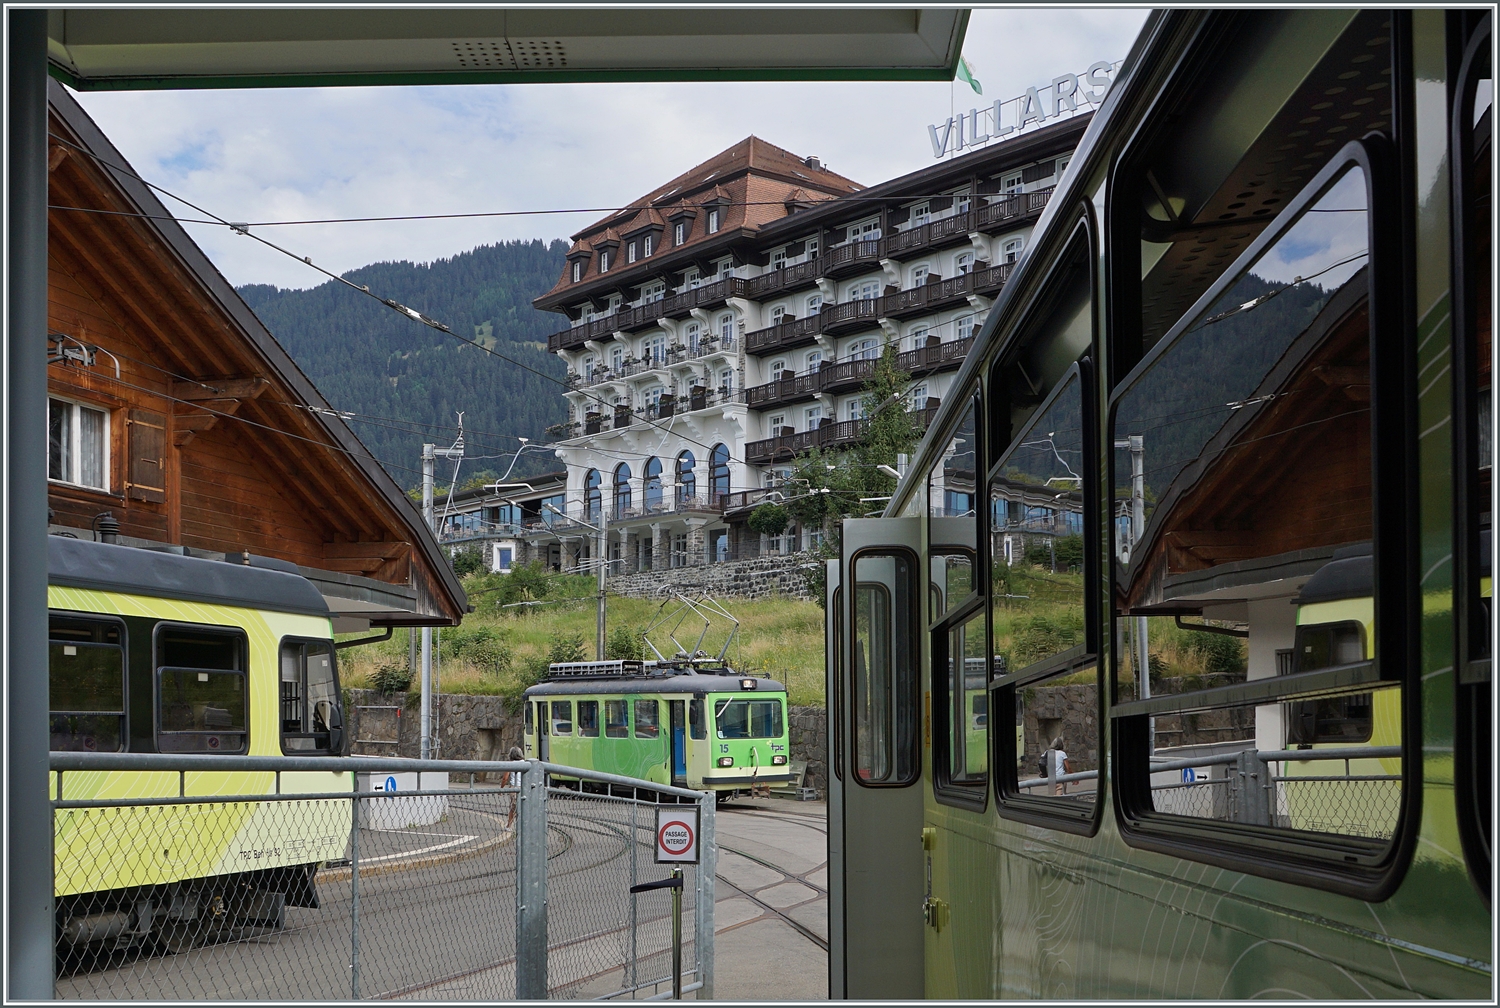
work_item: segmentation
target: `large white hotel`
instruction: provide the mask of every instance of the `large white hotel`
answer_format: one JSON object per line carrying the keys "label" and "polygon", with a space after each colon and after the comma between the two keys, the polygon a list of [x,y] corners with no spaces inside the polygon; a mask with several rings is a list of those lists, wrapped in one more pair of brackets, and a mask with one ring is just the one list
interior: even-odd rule
{"label": "large white hotel", "polygon": [[549,347],[567,363],[569,421],[557,430],[556,453],[567,466],[566,485],[549,488],[554,503],[517,545],[523,554],[569,569],[592,554],[593,533],[557,518],[554,508],[595,525],[606,508],[612,573],[694,565],[807,547],[817,530],[793,529],[776,542],[748,530],[744,521],[800,452],[849,445],[861,434],[864,384],[887,344],[896,346],[900,366],[912,376],[906,404],[926,422],[1019,257],[1090,116],[1079,115],[869,188],[752,136],[574,235],[562,276],[534,305],[563,315],[568,323],[549,338]]}

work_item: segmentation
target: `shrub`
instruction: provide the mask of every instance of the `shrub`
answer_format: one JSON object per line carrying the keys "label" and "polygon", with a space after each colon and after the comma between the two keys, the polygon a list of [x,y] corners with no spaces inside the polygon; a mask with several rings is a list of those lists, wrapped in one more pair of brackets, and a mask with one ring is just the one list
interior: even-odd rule
{"label": "shrub", "polygon": [[747,520],[747,525],[753,531],[770,536],[780,536],[790,524],[790,515],[786,508],[774,503],[764,503],[753,510]]}
{"label": "shrub", "polygon": [[1188,648],[1202,658],[1205,674],[1231,674],[1245,671],[1246,665],[1243,640],[1235,637],[1207,632],[1194,632],[1189,635]]}
{"label": "shrub", "polygon": [[387,662],[379,665],[369,677],[370,686],[384,693],[393,693],[404,692],[410,687],[413,677],[412,671],[405,663]]}
{"label": "shrub", "polygon": [[644,637],[642,628],[618,625],[608,632],[606,640],[605,659],[630,660],[645,660],[645,652]]}
{"label": "shrub", "polygon": [[1017,621],[1014,628],[1011,661],[1015,668],[1021,668],[1054,654],[1064,651],[1083,641],[1083,627],[1081,613],[1074,617],[1070,615],[1055,619],[1037,615]]}
{"label": "shrub", "polygon": [[455,573],[461,577],[481,572],[485,567],[483,553],[477,549],[457,549],[452,553],[451,564]]}

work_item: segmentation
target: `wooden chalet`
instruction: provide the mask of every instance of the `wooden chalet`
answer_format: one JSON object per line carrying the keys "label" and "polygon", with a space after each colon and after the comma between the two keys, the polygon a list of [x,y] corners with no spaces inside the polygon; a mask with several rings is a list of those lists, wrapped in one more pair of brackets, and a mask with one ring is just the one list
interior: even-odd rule
{"label": "wooden chalet", "polygon": [[463,591],[421,514],[167,210],[66,90],[54,80],[49,93],[49,482],[50,532],[84,537],[111,533],[114,519],[122,543],[271,566],[291,565],[317,585],[335,614],[335,629],[456,624],[469,608]]}

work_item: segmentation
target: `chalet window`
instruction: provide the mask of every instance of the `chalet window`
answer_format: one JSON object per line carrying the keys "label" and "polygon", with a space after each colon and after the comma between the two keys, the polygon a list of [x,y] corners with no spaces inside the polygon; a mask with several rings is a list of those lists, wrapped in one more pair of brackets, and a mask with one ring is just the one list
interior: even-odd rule
{"label": "chalet window", "polygon": [[822,309],[822,294],[808,296],[806,303],[808,315],[814,315],[820,313]]}
{"label": "chalet window", "polygon": [[926,284],[930,269],[927,265],[920,265],[912,268],[910,288],[914,289],[919,288]]}
{"label": "chalet window", "polygon": [[823,355],[821,350],[815,350],[807,353],[805,358],[806,368],[806,373],[814,373],[820,369],[823,361]]}
{"label": "chalet window", "polygon": [[847,419],[852,421],[862,419],[865,415],[864,401],[863,398],[856,398],[849,401],[847,405]]}
{"label": "chalet window", "polygon": [[786,309],[785,305],[778,305],[771,308],[770,326],[780,325],[784,320]]}
{"label": "chalet window", "polygon": [[924,324],[913,327],[909,334],[910,343],[911,349],[918,349],[926,344],[930,331],[927,325]]}
{"label": "chalet window", "polygon": [[1002,249],[1001,262],[1009,264],[1014,263],[1019,259],[1024,247],[1024,238],[1016,238],[1007,241],[1003,244]]}
{"label": "chalet window", "polygon": [[49,402],[49,479],[100,489],[108,489],[109,438],[108,415],[105,411],[62,399],[52,398]]}
{"label": "chalet window", "polygon": [[970,209],[971,201],[970,193],[966,189],[953,194],[954,204],[954,210],[956,214],[966,213]]}
{"label": "chalet window", "polygon": [[1007,194],[1016,194],[1021,192],[1023,184],[1022,179],[1022,174],[1019,172],[1014,172],[1006,175],[1002,178],[1001,185],[1001,192]]}
{"label": "chalet window", "polygon": [[873,300],[880,296],[881,282],[873,280],[856,284],[849,289],[848,301]]}
{"label": "chalet window", "polygon": [[686,234],[686,227],[683,222],[679,222],[674,225],[674,245],[680,245],[685,242]]}
{"label": "chalet window", "polygon": [[633,263],[637,261],[637,242],[633,241],[628,244],[628,262]]}
{"label": "chalet window", "polygon": [[582,278],[583,263],[579,261],[572,262],[572,269],[571,280],[575,283],[580,282]]}
{"label": "chalet window", "polygon": [[912,207],[910,226],[913,229],[920,227],[928,223],[931,217],[930,203],[923,203]]}
{"label": "chalet window", "polygon": [[880,235],[879,218],[872,218],[850,226],[847,233],[849,242],[878,239]]}
{"label": "chalet window", "polygon": [[709,210],[707,221],[707,229],[708,233],[716,233],[720,227],[720,210],[716,209]]}
{"label": "chalet window", "polygon": [[955,258],[955,271],[958,275],[972,272],[974,263],[974,254],[970,252],[958,254]]}
{"label": "chalet window", "polygon": [[787,262],[788,256],[786,248],[782,247],[772,252],[770,260],[771,269],[776,270],[784,268]]}
{"label": "chalet window", "polygon": [[610,255],[608,250],[602,250],[599,254],[599,273],[609,272],[610,264]]}
{"label": "chalet window", "polygon": [[654,236],[648,235],[643,238],[643,253],[645,257],[650,257],[653,253]]}

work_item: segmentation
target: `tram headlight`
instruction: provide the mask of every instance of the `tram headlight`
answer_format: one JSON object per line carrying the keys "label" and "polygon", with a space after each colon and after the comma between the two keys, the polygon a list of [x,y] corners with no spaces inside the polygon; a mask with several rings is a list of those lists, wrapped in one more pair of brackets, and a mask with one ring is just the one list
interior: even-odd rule
{"label": "tram headlight", "polygon": [[742,690],[755,690],[757,685],[757,680],[753,678],[745,678],[740,680],[740,686]]}
{"label": "tram headlight", "polygon": [[773,765],[785,765],[787,762],[787,756],[778,754],[772,756],[771,761]]}
{"label": "tram headlight", "polygon": [[717,766],[723,768],[732,767],[734,764],[734,760],[732,756],[722,756],[717,759]]}

